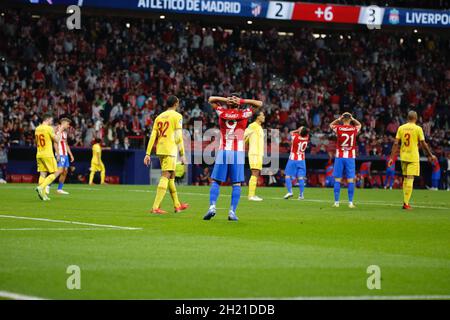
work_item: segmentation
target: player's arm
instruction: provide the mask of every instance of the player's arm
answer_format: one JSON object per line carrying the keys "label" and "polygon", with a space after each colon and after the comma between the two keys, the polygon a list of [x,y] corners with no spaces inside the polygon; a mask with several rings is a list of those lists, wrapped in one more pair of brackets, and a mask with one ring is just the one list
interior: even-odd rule
{"label": "player's arm", "polygon": [[244,134],[244,141],[247,145],[249,142],[249,140],[252,134],[253,134],[253,130],[249,127],[245,129]]}
{"label": "player's arm", "polygon": [[334,131],[335,126],[337,126],[341,120],[342,118],[342,116],[340,116],[340,117],[331,122],[329,126],[332,131]]}
{"label": "player's arm", "polygon": [[[388,167],[392,166],[393,162],[394,164],[394,159],[396,159],[397,154],[399,150],[399,148],[401,141],[400,139],[396,138],[391,150],[391,154],[390,158],[388,162]],[[398,134],[397,135],[398,137]]]}
{"label": "player's arm", "polygon": [[293,130],[288,133],[291,135],[292,135],[296,133],[300,133],[300,131],[301,131],[303,127],[299,127],[298,129]]}
{"label": "player's arm", "polygon": [[50,135],[51,138],[54,143],[54,147],[56,154],[56,158],[59,163],[60,158],[59,149],[59,143],[61,139],[60,135],[58,133],[56,136],[53,130],[51,130]]}
{"label": "player's arm", "polygon": [[175,143],[177,144],[179,152],[181,157],[180,159],[182,164],[184,164],[186,163],[185,154],[184,143],[183,138],[183,134],[182,129],[178,128],[180,129],[176,129],[174,135],[175,133]]}
{"label": "player's arm", "polygon": [[437,157],[432,153],[431,149],[425,140],[421,140],[419,143],[419,144],[426,154],[427,158],[428,158],[429,162],[433,163],[434,160],[437,160]]}
{"label": "player's arm", "polygon": [[247,104],[250,105],[256,109],[261,108],[263,106],[263,102],[259,100],[249,99],[238,99],[239,101],[239,105]]}
{"label": "player's arm", "polygon": [[66,143],[67,151],[70,157],[70,162],[74,162],[74,157],[71,151],[71,150],[70,146]]}
{"label": "player's arm", "polygon": [[228,98],[217,96],[212,96],[208,98],[208,103],[210,103],[213,108],[214,109],[215,109],[220,106],[220,103],[226,104],[228,99]]}
{"label": "player's arm", "polygon": [[356,127],[358,132],[361,130],[362,126],[362,124],[356,119],[352,116],[351,120],[354,122],[355,126]]}
{"label": "player's arm", "polygon": [[150,163],[150,155],[157,137],[158,132],[156,128],[156,123],[154,123],[150,139],[148,143],[146,154],[144,159],[144,163],[147,167]]}

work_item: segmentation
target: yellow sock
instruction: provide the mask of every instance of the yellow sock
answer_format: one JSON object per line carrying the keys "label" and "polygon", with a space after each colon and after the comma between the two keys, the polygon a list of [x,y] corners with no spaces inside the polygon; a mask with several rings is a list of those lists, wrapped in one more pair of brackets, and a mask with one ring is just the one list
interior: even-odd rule
{"label": "yellow sock", "polygon": [[169,179],[165,177],[161,177],[159,183],[157,187],[157,191],[153,205],[153,207],[151,208],[155,209],[159,208],[162,201],[164,197],[168,187]]}
{"label": "yellow sock", "polygon": [[405,178],[403,182],[403,186],[404,202],[405,204],[409,205],[409,201],[411,197],[413,189],[413,185],[414,179],[411,179]]}
{"label": "yellow sock", "polygon": [[178,197],[175,183],[175,179],[169,179],[168,186],[170,192],[174,205],[176,208],[180,206],[181,205],[179,200]]}
{"label": "yellow sock", "polygon": [[105,182],[105,177],[106,173],[105,170],[102,170],[101,173],[101,184],[104,184]]}
{"label": "yellow sock", "polygon": [[93,182],[94,177],[95,175],[95,171],[91,171],[90,173],[89,180],[89,184],[92,184]]}
{"label": "yellow sock", "polygon": [[38,185],[40,185],[44,182],[45,178],[41,176],[39,176]]}
{"label": "yellow sock", "polygon": [[39,186],[44,189],[54,181],[56,177],[55,174],[49,174],[51,175],[47,176]]}
{"label": "yellow sock", "polygon": [[249,183],[249,188],[248,197],[252,197],[255,196],[257,184],[257,177],[252,175],[250,178]]}

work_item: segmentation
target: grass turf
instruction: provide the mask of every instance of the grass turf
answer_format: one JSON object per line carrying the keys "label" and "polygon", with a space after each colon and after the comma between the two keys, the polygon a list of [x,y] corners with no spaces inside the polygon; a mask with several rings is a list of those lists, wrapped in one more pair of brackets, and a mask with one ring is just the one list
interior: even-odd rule
{"label": "grass turf", "polygon": [[[281,199],[286,190],[279,188],[259,188],[257,194],[266,199],[262,202],[250,202],[243,196],[238,209],[239,222],[227,222],[227,214],[230,198],[230,187],[221,187],[217,216],[210,221],[201,220],[208,207],[208,188],[179,186],[180,198],[192,205],[186,212],[161,216],[147,214],[154,197],[155,186],[95,186],[67,185],[70,196],[59,196],[52,191],[50,203],[39,201],[31,185],[0,185],[0,214],[142,228],[138,230],[125,230],[102,227],[0,217],[0,290],[47,298],[74,299],[205,298],[237,298],[321,296],[416,295],[450,295],[450,193],[415,190],[413,194],[414,211],[406,212],[400,209],[402,198],[401,190],[357,190],[355,196],[356,209],[349,209],[343,201],[340,208],[332,208],[332,189],[306,189],[306,201]],[[81,269],[81,290],[67,290],[66,284],[68,265],[78,265]],[[381,290],[369,290],[366,285],[368,275],[365,271],[370,264],[381,267]],[[173,207],[168,193],[162,206],[165,210]],[[25,228],[33,230],[7,230]],[[345,188],[341,197],[346,198]]]}

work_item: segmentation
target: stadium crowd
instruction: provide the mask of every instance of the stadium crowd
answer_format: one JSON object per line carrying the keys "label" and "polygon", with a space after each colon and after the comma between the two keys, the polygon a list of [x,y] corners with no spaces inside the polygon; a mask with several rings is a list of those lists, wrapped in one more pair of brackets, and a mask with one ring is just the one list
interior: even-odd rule
{"label": "stadium crowd", "polygon": [[0,145],[34,145],[33,131],[40,121],[39,114],[50,111],[58,116],[69,115],[73,122],[68,143],[75,147],[90,147],[94,138],[101,138],[104,145],[116,149],[142,147],[149,134],[154,116],[160,112],[168,93],[180,97],[185,127],[195,137],[194,121],[202,120],[203,130],[216,127],[216,117],[206,100],[212,94],[226,95],[236,92],[265,101],[266,123],[268,128],[281,130],[280,145],[287,152],[289,131],[300,125],[308,125],[311,129],[311,153],[327,153],[333,150],[333,138],[328,125],[339,113],[350,111],[364,124],[358,143],[359,155],[388,156],[397,127],[404,122],[408,109],[417,109],[428,141],[437,154],[443,156],[450,146],[449,95],[450,84],[449,39],[428,34],[363,31],[350,33],[315,34],[312,30],[301,29],[291,33],[281,33],[274,29],[261,31],[223,28],[216,26],[204,26],[195,23],[91,17],[84,17],[82,30],[68,31],[63,19],[33,16],[25,12],[8,10],[0,18]]}

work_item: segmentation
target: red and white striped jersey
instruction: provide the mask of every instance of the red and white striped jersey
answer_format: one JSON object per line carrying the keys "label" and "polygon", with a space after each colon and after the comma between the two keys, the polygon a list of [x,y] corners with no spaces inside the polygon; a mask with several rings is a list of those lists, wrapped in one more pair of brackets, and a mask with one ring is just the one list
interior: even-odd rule
{"label": "red and white striped jersey", "polygon": [[241,109],[228,109],[224,107],[220,106],[215,109],[219,117],[219,125],[221,136],[220,146],[219,149],[221,150],[238,151],[245,151],[244,146],[244,133],[247,126],[248,120],[252,116],[253,112],[251,108]]}
{"label": "red and white striped jersey", "polygon": [[309,136],[303,137],[299,134],[298,133],[295,133],[291,134],[292,141],[290,154],[289,159],[292,160],[305,160],[305,152],[307,148],[309,140]]}
{"label": "red and white striped jersey", "polygon": [[68,155],[67,146],[67,132],[62,130],[61,129],[58,125],[56,132],[56,134],[60,137],[60,141],[58,142],[59,154],[60,156],[64,156]]}
{"label": "red and white striped jersey", "polygon": [[336,125],[332,127],[337,136],[336,151],[336,158],[356,158],[356,138],[358,131],[357,127],[350,125]]}

